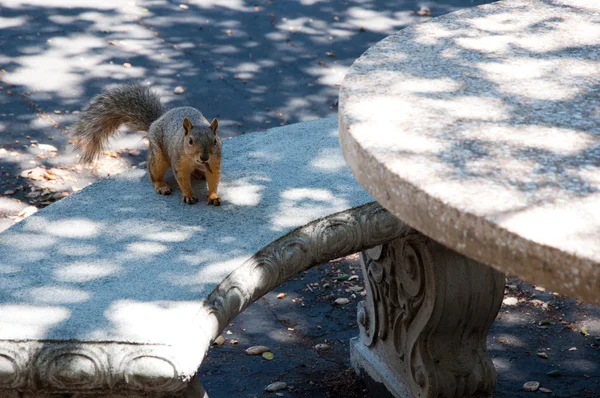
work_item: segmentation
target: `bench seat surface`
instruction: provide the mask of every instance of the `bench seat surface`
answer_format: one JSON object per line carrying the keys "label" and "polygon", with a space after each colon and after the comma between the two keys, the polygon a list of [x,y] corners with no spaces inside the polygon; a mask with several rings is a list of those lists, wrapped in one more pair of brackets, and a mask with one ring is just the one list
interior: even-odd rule
{"label": "bench seat surface", "polygon": [[319,218],[370,202],[371,198],[356,182],[344,162],[339,149],[336,119],[325,119],[242,136],[224,141],[223,181],[219,189],[224,203],[219,208],[205,205],[206,189],[204,181],[198,181],[193,188],[202,201],[192,206],[183,203],[178,188],[170,197],[155,194],[145,170],[134,170],[102,180],[22,221],[0,235],[0,340],[38,340],[150,343],[177,345],[194,339],[202,320],[197,318],[201,302],[222,279],[261,248],[292,230]]}

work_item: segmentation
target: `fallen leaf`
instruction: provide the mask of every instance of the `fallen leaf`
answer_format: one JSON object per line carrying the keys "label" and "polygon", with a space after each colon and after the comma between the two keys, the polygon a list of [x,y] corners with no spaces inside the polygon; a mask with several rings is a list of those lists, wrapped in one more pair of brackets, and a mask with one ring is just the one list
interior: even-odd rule
{"label": "fallen leaf", "polygon": [[7,196],[15,194],[15,191],[13,190],[8,190],[3,193],[3,194]]}
{"label": "fallen leaf", "polygon": [[275,356],[272,352],[268,351],[262,354],[262,357],[267,360],[273,360]]}
{"label": "fallen leaf", "polygon": [[264,353],[269,351],[269,348],[265,346],[253,346],[246,349],[246,353],[249,355],[260,355]]}
{"label": "fallen leaf", "polygon": [[349,279],[349,278],[348,274],[342,274],[332,278],[333,280],[340,281],[344,281]]}
{"label": "fallen leaf", "polygon": [[279,293],[277,296],[277,299],[282,299],[286,297],[287,295],[287,293],[281,292],[283,293]]}
{"label": "fallen leaf", "polygon": [[239,343],[239,340],[235,339],[233,339],[229,342],[234,345],[235,345]]}
{"label": "fallen leaf", "polygon": [[535,381],[528,381],[530,382],[526,382],[523,386],[523,389],[526,391],[531,392],[535,391],[539,388],[540,384],[539,382]]}
{"label": "fallen leaf", "polygon": [[348,298],[339,298],[335,300],[335,304],[340,305],[345,305],[351,302],[350,301]]}
{"label": "fallen leaf", "polygon": [[27,178],[39,181],[44,180],[56,180],[56,176],[53,172],[49,171],[42,167],[39,166],[32,169],[25,170],[19,175],[24,178]]}
{"label": "fallen leaf", "polygon": [[228,335],[232,335],[233,333],[229,330],[227,330],[226,333]]}
{"label": "fallen leaf", "polygon": [[589,333],[587,328],[582,328],[580,331],[580,332],[582,335],[587,337],[588,335],[589,337]]}
{"label": "fallen leaf", "polygon": [[286,388],[287,387],[287,383],[279,381],[270,384],[264,389],[269,392],[274,392],[279,391]]}
{"label": "fallen leaf", "polygon": [[359,276],[357,275],[353,275],[349,277],[348,280],[349,281],[358,280],[359,278]]}
{"label": "fallen leaf", "polygon": [[220,335],[214,340],[213,344],[220,346],[224,344],[226,340],[225,339],[222,335]]}
{"label": "fallen leaf", "polygon": [[25,218],[30,216],[38,211],[37,207],[33,206],[29,206],[25,208],[18,213],[18,217],[22,217]]}
{"label": "fallen leaf", "polygon": [[536,353],[537,356],[541,358],[546,359],[548,358],[548,355],[544,352],[540,352]]}
{"label": "fallen leaf", "polygon": [[551,371],[546,373],[548,376],[553,377],[557,377],[561,375],[560,371],[558,370],[553,370]]}
{"label": "fallen leaf", "polygon": [[109,157],[114,158],[120,157],[120,154],[115,151],[109,150],[105,151],[104,150],[104,155]]}
{"label": "fallen leaf", "polygon": [[540,391],[544,393],[552,393],[552,390],[551,390],[547,388],[540,387],[539,390]]}
{"label": "fallen leaf", "polygon": [[52,196],[53,199],[56,200],[62,199],[70,195],[69,194],[68,192],[58,192],[53,195]]}
{"label": "fallen leaf", "polygon": [[117,45],[117,41],[115,40],[112,40],[108,41],[109,46],[110,45],[114,45],[113,46]]}
{"label": "fallen leaf", "polygon": [[334,57],[337,55],[333,52],[326,52],[326,55],[329,57]]}
{"label": "fallen leaf", "polygon": [[577,349],[577,347],[572,347],[567,350],[569,351],[576,351]]}

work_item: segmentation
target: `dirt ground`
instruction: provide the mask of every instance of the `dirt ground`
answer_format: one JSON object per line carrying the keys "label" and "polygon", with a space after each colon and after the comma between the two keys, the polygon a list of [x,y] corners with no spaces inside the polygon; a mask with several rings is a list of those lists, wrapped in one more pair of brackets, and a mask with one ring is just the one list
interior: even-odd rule
{"label": "dirt ground", "polygon": [[[353,286],[363,286],[360,266],[356,255],[309,270],[300,277],[290,281],[252,305],[229,326],[223,335],[225,342],[220,346],[213,346],[198,375],[212,398],[278,396],[264,390],[271,382],[284,381],[288,387],[277,392],[281,397],[371,397],[363,382],[356,377],[349,363],[349,339],[357,336],[356,305],[363,297],[349,288]],[[507,278],[504,304],[488,336],[488,349],[498,372],[496,398],[543,396],[582,398],[600,397],[600,309],[595,307],[553,294],[514,278]],[[247,355],[245,351],[249,346],[266,345],[275,356],[272,360]],[[538,381],[541,387],[552,392],[525,392],[522,385],[529,381]],[[341,297],[350,298],[350,303],[344,306],[335,305],[334,300]],[[342,274],[359,276],[358,280],[335,280]],[[326,349],[314,348],[319,344],[328,344]]]}

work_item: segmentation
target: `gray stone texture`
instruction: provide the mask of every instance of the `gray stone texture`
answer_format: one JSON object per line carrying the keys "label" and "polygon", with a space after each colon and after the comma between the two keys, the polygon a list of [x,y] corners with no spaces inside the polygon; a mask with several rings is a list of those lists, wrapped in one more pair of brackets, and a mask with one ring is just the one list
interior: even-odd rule
{"label": "gray stone texture", "polygon": [[550,1],[508,0],[456,12],[402,30],[369,49],[350,69],[340,91],[340,138],[345,159],[359,181],[382,205],[411,226],[439,242],[469,257],[545,287],[591,303],[600,304],[600,60],[600,10],[595,0],[572,0]]}
{"label": "gray stone texture", "polygon": [[[371,202],[345,165],[339,149],[336,119],[325,119],[275,129],[224,141],[223,180],[219,190],[224,203],[219,207],[183,204],[177,191],[169,197],[156,194],[144,170],[133,170],[101,181],[42,210],[0,234],[0,388],[33,391],[139,391],[149,394],[178,393],[191,380],[205,355],[208,343],[223,326],[221,318],[234,316],[248,304],[237,293],[255,294],[254,288],[284,280],[298,271],[292,265],[312,265],[293,249],[300,248],[309,256],[317,240],[331,244],[317,245],[310,259],[329,259],[365,248],[359,240],[367,235],[386,240],[386,234],[377,236],[378,222],[390,216],[382,208],[365,207],[368,212],[356,212],[356,218],[337,215],[330,224],[322,218]],[[269,267],[246,265],[266,279],[250,280],[255,274],[236,272],[236,290],[226,286],[211,296],[211,310],[202,302],[232,270],[252,259],[256,253],[262,253],[262,261],[269,261]],[[368,233],[359,233],[364,217],[374,221]],[[193,187],[201,198],[206,196],[206,188],[203,180]],[[317,223],[298,231],[295,236],[289,232],[311,223]],[[272,280],[267,278],[272,270],[277,276]]]}

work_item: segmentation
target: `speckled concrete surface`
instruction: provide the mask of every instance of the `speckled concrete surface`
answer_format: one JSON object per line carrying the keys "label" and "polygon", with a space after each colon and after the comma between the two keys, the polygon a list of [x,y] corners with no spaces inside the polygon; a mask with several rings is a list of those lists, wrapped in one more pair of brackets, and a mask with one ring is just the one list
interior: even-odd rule
{"label": "speckled concrete surface", "polygon": [[549,1],[508,0],[452,13],[400,31],[371,48],[353,65],[345,79],[340,92],[340,138],[345,159],[361,184],[382,204],[410,225],[459,252],[512,274],[574,297],[600,305],[600,108],[600,10],[596,1]]}
{"label": "speckled concrete surface", "polygon": [[[347,168],[340,153],[335,119],[323,119],[241,136],[224,142],[223,181],[219,189],[224,203],[221,207],[207,206],[204,201],[192,206],[183,203],[178,188],[171,197],[156,194],[144,170],[133,170],[98,182],[76,194],[44,209],[0,234],[0,340],[61,340],[108,341],[184,345],[185,340],[197,340],[196,317],[203,299],[225,276],[264,246],[294,229],[316,219],[372,201]],[[196,183],[194,189],[201,198],[207,197],[204,181]]]}

